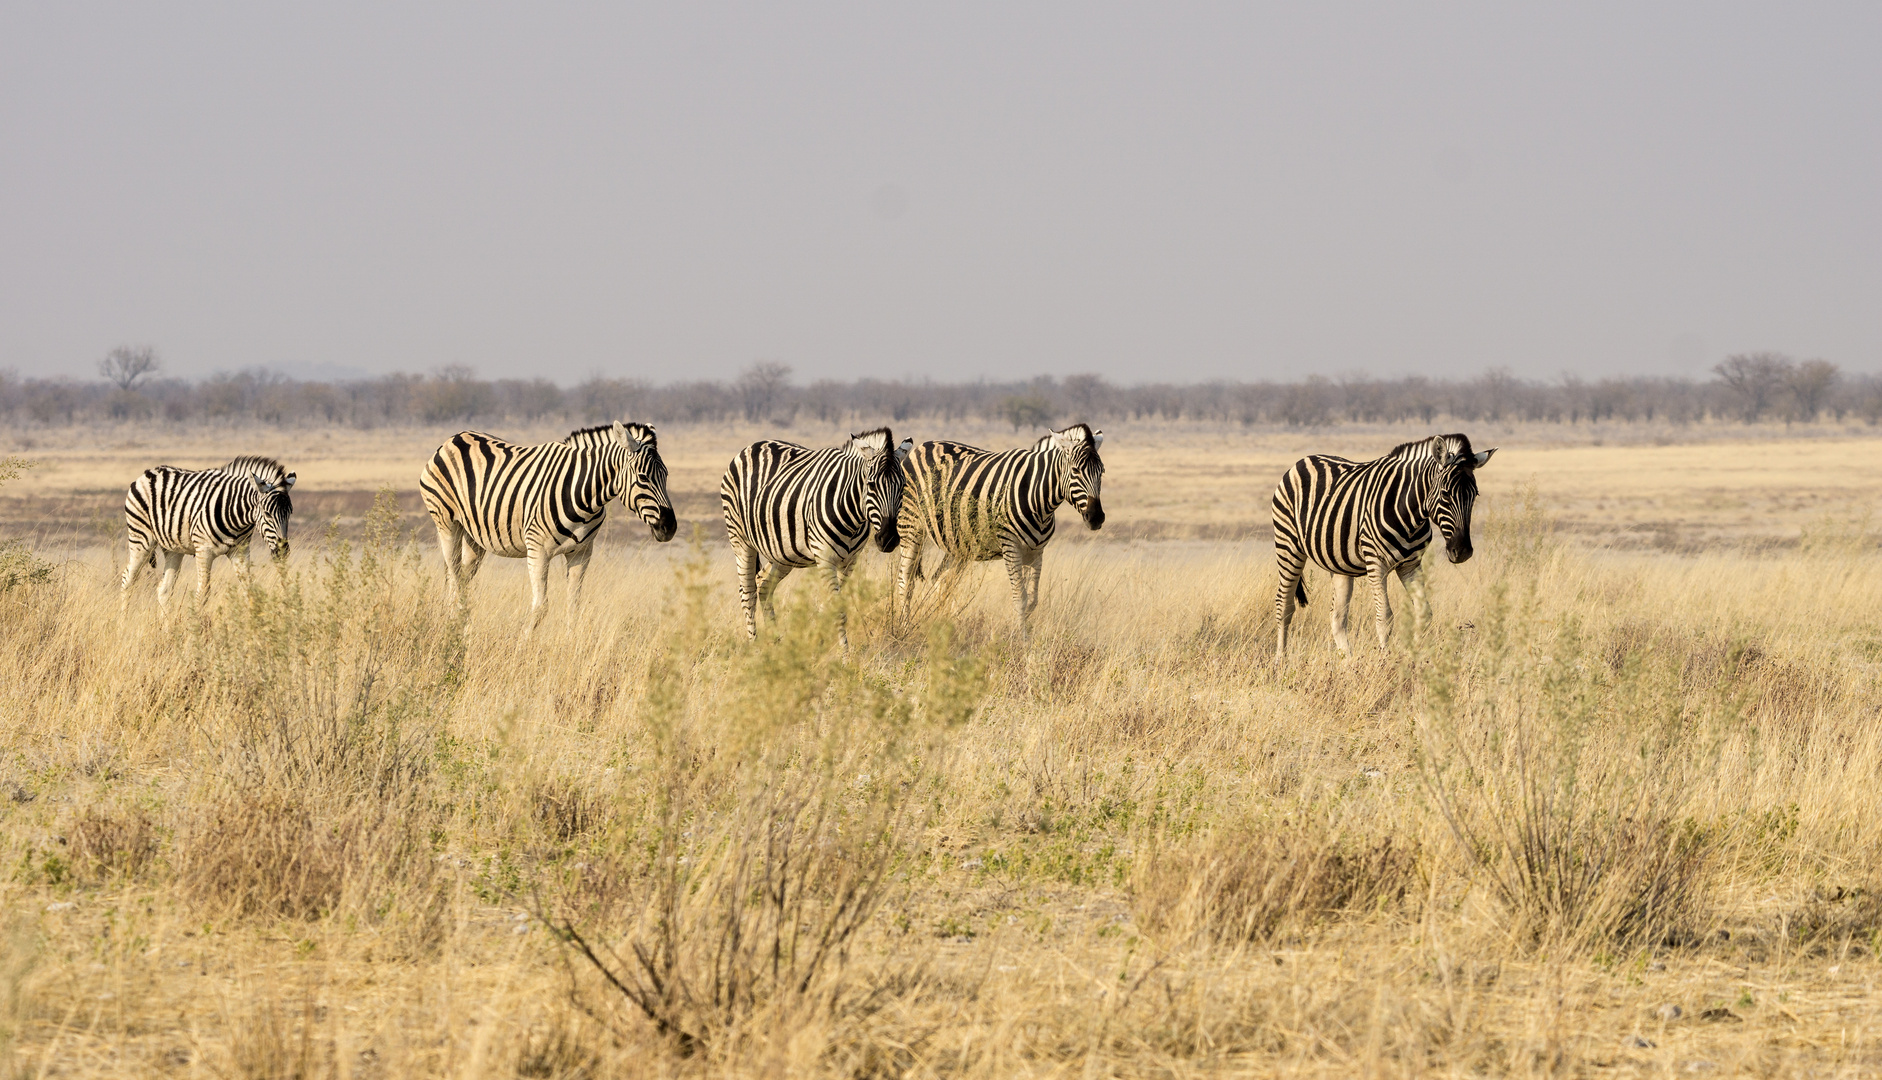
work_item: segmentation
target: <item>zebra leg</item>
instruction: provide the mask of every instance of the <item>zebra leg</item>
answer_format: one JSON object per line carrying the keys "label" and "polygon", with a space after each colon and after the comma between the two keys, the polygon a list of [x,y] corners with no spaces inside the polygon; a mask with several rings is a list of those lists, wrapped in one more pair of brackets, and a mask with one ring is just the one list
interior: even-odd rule
{"label": "zebra leg", "polygon": [[748,633],[748,640],[755,640],[756,634],[755,610],[757,593],[755,579],[759,569],[759,559],[756,550],[746,547],[734,540],[733,547],[740,602]]}
{"label": "zebra leg", "polygon": [[217,556],[215,549],[208,545],[199,543],[195,552],[197,561],[196,574],[196,599],[199,604],[206,601],[209,588],[213,563]]}
{"label": "zebra leg", "polygon": [[791,573],[794,568],[785,564],[773,562],[767,565],[760,571],[756,585],[756,598],[768,625],[775,628],[777,618],[772,598],[776,589],[783,579]]}
{"label": "zebra leg", "polygon": [[898,555],[898,572],[896,586],[898,611],[903,619],[909,618],[915,581],[922,577],[923,532],[918,528],[902,531]]}
{"label": "zebra leg", "polygon": [[1304,559],[1283,553],[1278,556],[1279,583],[1275,603],[1275,615],[1277,627],[1277,662],[1284,661],[1290,624],[1296,609],[1297,596],[1304,601],[1305,592],[1302,586],[1302,577],[1304,573]]}
{"label": "zebra leg", "polygon": [[1016,545],[1008,544],[1003,547],[1003,558],[1009,577],[1010,591],[1018,618],[1020,634],[1023,641],[1028,637],[1028,617],[1030,609],[1026,601],[1025,586],[1025,555]]}
{"label": "zebra leg", "polygon": [[1022,569],[1022,573],[1026,587],[1026,612],[1028,619],[1036,609],[1040,596],[1040,585],[1042,573],[1043,548],[1037,548],[1025,554]]}
{"label": "zebra leg", "polygon": [[1393,616],[1387,590],[1387,570],[1381,564],[1375,563],[1369,567],[1368,577],[1372,585],[1374,604],[1375,628],[1381,650],[1390,650],[1390,634]]}
{"label": "zebra leg", "polygon": [[466,586],[476,576],[487,551],[465,530],[463,538],[463,558],[460,577]]}
{"label": "zebra leg", "polygon": [[1330,625],[1336,645],[1343,655],[1350,658],[1352,653],[1351,646],[1347,633],[1347,614],[1351,596],[1356,578],[1336,573],[1332,575],[1333,583],[1333,594],[1330,604]]}
{"label": "zebra leg", "polygon": [[589,540],[567,554],[565,558],[565,570],[568,588],[566,617],[569,628],[572,632],[576,627],[585,572],[593,553],[592,534]]}
{"label": "zebra leg", "polygon": [[184,553],[165,550],[162,552],[163,568],[158,587],[157,594],[159,609],[163,609],[179,575]]}
{"label": "zebra leg", "polygon": [[546,604],[549,564],[552,556],[539,546],[531,545],[527,550],[526,559],[531,585],[531,606],[524,633],[526,637],[532,634],[540,621]]}
{"label": "zebra leg", "polygon": [[836,608],[836,622],[840,646],[843,654],[847,658],[849,646],[846,627],[846,611],[842,603],[841,590],[845,575],[845,568],[839,565],[824,567]]}
{"label": "zebra leg", "polygon": [[1398,566],[1396,572],[1407,595],[1413,616],[1414,635],[1421,632],[1428,626],[1431,614],[1425,584],[1421,571],[1422,564],[1421,559],[1414,559]]}
{"label": "zebra leg", "polygon": [[464,602],[464,583],[459,573],[460,544],[464,537],[459,525],[453,520],[435,521],[442,556],[444,562],[447,586],[452,598],[460,604]]}
{"label": "zebra leg", "polygon": [[129,591],[136,583],[148,563],[152,561],[151,553],[148,547],[141,545],[133,539],[127,542],[128,548],[128,561],[121,578],[120,613],[127,611]]}

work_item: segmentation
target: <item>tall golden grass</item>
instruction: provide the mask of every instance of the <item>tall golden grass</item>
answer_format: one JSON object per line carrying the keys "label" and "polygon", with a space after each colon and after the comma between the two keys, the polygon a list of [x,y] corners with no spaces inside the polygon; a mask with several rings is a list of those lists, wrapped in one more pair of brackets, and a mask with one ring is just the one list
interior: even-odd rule
{"label": "tall golden grass", "polygon": [[1761,554],[1600,554],[1556,542],[1538,502],[1485,497],[1473,563],[1431,567],[1433,623],[1417,636],[1402,617],[1393,651],[1335,659],[1320,606],[1300,618],[1297,656],[1273,665],[1271,554],[1247,543],[1086,544],[1052,549],[1031,641],[1018,642],[997,564],[926,588],[915,626],[894,619],[888,556],[868,556],[850,591],[851,654],[836,650],[820,589],[785,588],[780,623],[747,646],[723,548],[633,546],[594,567],[581,628],[518,644],[528,590],[516,566],[496,565],[475,583],[468,614],[447,598],[433,547],[404,535],[385,500],[355,542],[300,540],[291,564],[216,584],[210,603],[161,615],[146,595],[121,619],[108,555],[89,555],[0,594],[0,944],[0,1067],[17,1076],[864,1076],[1653,1074],[1864,1075],[1882,1070],[1874,986],[1882,943],[1882,558],[1865,526],[1823,522],[1795,548]]}

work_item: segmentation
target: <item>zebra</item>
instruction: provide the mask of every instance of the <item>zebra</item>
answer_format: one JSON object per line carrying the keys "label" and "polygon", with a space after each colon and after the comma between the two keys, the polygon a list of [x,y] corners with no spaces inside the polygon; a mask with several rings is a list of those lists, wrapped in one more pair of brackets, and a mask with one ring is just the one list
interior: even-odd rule
{"label": "zebra", "polygon": [[[756,607],[762,607],[767,622],[777,622],[771,598],[779,583],[794,569],[816,566],[825,572],[832,594],[840,594],[842,583],[873,530],[879,551],[892,552],[899,543],[897,519],[903,492],[902,464],[912,445],[912,438],[896,444],[890,427],[855,434],[842,446],[816,450],[783,441],[763,440],[744,448],[728,465],[720,489],[726,531],[733,551],[748,639],[757,638]],[[846,617],[839,606],[836,616],[839,640],[847,653]]]}
{"label": "zebra", "polygon": [[440,447],[419,477],[426,509],[437,529],[450,589],[461,604],[485,554],[527,559],[533,597],[525,637],[539,624],[545,606],[549,561],[563,555],[569,592],[568,620],[573,627],[594,538],[606,516],[608,503],[617,498],[647,523],[655,540],[666,543],[676,533],[677,523],[666,489],[667,473],[652,425],[617,422],[574,431],[562,441],[537,445],[514,444],[474,430],[461,432]]}
{"label": "zebra", "polygon": [[1333,574],[1332,633],[1341,654],[1351,656],[1345,618],[1356,577],[1367,576],[1372,582],[1376,631],[1381,648],[1388,648],[1392,615],[1387,594],[1387,572],[1396,572],[1412,602],[1416,624],[1429,617],[1421,575],[1422,555],[1436,528],[1451,563],[1465,563],[1473,554],[1470,532],[1471,514],[1478,491],[1474,472],[1489,461],[1496,447],[1477,454],[1464,434],[1450,434],[1402,444],[1381,458],[1362,463],[1322,454],[1301,459],[1285,473],[1273,495],[1273,528],[1279,575],[1275,611],[1278,627],[1276,660],[1285,656],[1289,624],[1296,606],[1308,604],[1302,577],[1307,558]]}
{"label": "zebra", "polygon": [[249,559],[233,554],[259,528],[276,561],[289,556],[288,525],[293,510],[289,491],[297,477],[272,457],[240,456],[222,466],[205,470],[189,470],[166,465],[149,468],[128,488],[125,504],[128,561],[121,579],[121,611],[128,606],[129,591],[147,565],[155,569],[160,554],[164,565],[157,591],[159,607],[165,607],[186,553],[196,556],[198,602],[206,598],[214,559],[227,554],[238,577],[246,576]]}
{"label": "zebra", "polygon": [[1092,531],[1102,528],[1105,520],[1100,491],[1104,467],[1098,452],[1105,435],[1081,423],[1044,435],[1031,446],[996,453],[955,442],[925,442],[903,465],[910,496],[904,500],[900,525],[901,539],[897,591],[903,618],[909,614],[915,580],[923,576],[921,561],[924,539],[931,537],[944,553],[940,571],[965,562],[1004,558],[1022,638],[1037,600],[1044,547],[1054,535],[1056,509],[1068,500]]}

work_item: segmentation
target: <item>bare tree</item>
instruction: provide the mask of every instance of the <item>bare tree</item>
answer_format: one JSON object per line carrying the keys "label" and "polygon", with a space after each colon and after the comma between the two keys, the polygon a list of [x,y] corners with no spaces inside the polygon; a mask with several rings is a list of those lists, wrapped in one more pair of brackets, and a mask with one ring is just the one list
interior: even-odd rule
{"label": "bare tree", "polygon": [[745,370],[736,381],[745,417],[749,421],[768,421],[788,384],[792,369],[787,365],[775,362],[757,362]]}
{"label": "bare tree", "polygon": [[1838,377],[1838,365],[1822,359],[1804,360],[1788,373],[1786,386],[1792,397],[1799,417],[1806,421],[1814,421],[1822,410],[1825,401]]}
{"label": "bare tree", "polygon": [[1101,376],[1090,374],[1078,374],[1067,377],[1063,384],[1064,396],[1072,411],[1076,420],[1091,421],[1096,415],[1102,402],[1108,397],[1109,387]]}
{"label": "bare tree", "polygon": [[1025,428],[1035,428],[1049,425],[1052,418],[1052,413],[1049,402],[1041,395],[1009,396],[999,404],[999,414],[1011,423],[1015,432]]}
{"label": "bare tree", "polygon": [[1733,355],[1712,368],[1719,379],[1741,399],[1744,420],[1754,422],[1765,414],[1788,379],[1795,366],[1790,357],[1778,353],[1761,352]]}
{"label": "bare tree", "polygon": [[117,386],[122,391],[131,391],[139,379],[160,372],[160,362],[153,348],[149,346],[120,346],[111,350],[99,363],[98,368],[100,375]]}

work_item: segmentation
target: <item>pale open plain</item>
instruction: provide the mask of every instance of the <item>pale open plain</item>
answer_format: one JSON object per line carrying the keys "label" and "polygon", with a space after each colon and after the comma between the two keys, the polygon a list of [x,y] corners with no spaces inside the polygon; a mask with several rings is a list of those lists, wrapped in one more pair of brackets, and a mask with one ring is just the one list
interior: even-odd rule
{"label": "pale open plain", "polygon": [[[924,593],[913,621],[891,616],[887,556],[868,553],[847,600],[854,649],[842,659],[807,574],[783,587],[784,628],[745,643],[716,501],[720,470],[757,427],[662,427],[681,537],[664,547],[618,516],[607,525],[579,622],[566,626],[558,568],[540,635],[519,642],[528,588],[515,562],[488,562],[464,618],[448,599],[414,482],[440,431],[81,429],[14,433],[12,451],[41,463],[0,490],[0,537],[25,537],[54,568],[50,580],[0,592],[0,1067],[17,1076],[1882,1076],[1882,651],[1882,443],[1862,428],[1577,430],[1558,425],[1470,430],[1477,448],[1501,447],[1481,479],[1474,561],[1428,564],[1435,616],[1415,638],[1402,599],[1393,652],[1371,649],[1365,589],[1355,597],[1357,658],[1336,659],[1326,626],[1327,577],[1312,573],[1289,660],[1274,662],[1268,500],[1281,469],[1305,451],[1373,457],[1425,429],[1254,430],[1140,422],[1106,426],[1103,533],[1062,512],[1032,641],[1019,642],[996,564]],[[123,489],[143,466],[216,464],[239,452],[276,454],[297,472],[294,558],[241,584],[219,566],[209,603],[158,613],[148,578],[119,616]],[[921,421],[896,432],[1016,446],[1009,427]],[[796,425],[784,436],[821,445],[847,432]]]}

